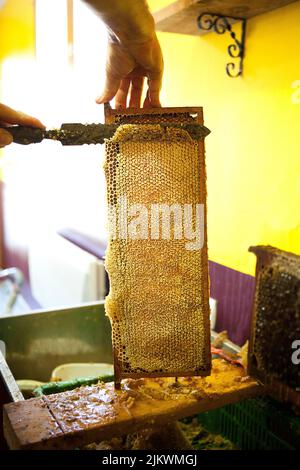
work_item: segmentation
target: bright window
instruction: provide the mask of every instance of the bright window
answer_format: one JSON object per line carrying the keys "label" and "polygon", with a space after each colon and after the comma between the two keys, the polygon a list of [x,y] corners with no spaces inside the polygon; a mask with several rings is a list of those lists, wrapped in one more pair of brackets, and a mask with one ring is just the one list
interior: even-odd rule
{"label": "bright window", "polygon": [[[104,78],[106,47],[106,30],[97,15],[80,0],[36,0],[36,60],[15,57],[7,59],[3,64],[2,85],[2,96],[3,102],[37,116],[49,127],[59,126],[64,122],[103,122],[103,108],[95,103],[95,97],[101,92]],[[45,141],[41,144],[21,147],[16,145],[5,148],[4,178],[8,189],[7,195],[8,207],[14,214],[12,231],[24,239],[40,232],[53,232],[62,227],[71,227],[100,238],[105,238],[104,222],[105,216],[105,185],[102,164],[104,147],[96,146],[62,147],[59,143]],[[17,211],[21,201],[28,211]]]}

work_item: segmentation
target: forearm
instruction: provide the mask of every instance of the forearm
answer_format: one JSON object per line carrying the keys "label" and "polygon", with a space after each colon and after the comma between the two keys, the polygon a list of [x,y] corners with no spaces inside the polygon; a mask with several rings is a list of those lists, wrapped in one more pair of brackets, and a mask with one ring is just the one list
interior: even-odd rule
{"label": "forearm", "polygon": [[152,38],[155,30],[154,25],[154,21],[147,4],[146,0],[83,0],[94,8],[108,28],[111,36],[115,35],[118,40],[124,44],[145,41]]}

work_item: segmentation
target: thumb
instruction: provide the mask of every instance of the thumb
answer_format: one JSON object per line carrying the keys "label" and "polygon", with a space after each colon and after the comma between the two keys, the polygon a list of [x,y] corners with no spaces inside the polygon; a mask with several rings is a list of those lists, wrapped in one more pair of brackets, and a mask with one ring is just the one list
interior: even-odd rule
{"label": "thumb", "polygon": [[5,147],[5,146],[10,144],[13,142],[13,138],[11,134],[5,130],[1,129],[0,130],[0,148]]}

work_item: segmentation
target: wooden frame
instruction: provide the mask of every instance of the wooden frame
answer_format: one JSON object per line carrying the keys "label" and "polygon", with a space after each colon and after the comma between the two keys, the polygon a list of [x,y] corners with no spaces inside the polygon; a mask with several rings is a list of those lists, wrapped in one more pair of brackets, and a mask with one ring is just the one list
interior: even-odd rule
{"label": "wooden frame", "polygon": [[[120,123],[120,119],[123,124],[136,123],[142,122],[141,118],[146,115],[156,123],[160,122],[160,117],[168,116],[168,122],[180,122],[180,115],[184,119],[188,119],[203,126],[203,107],[177,107],[155,108],[142,108],[112,109],[108,103],[104,106],[105,112],[105,124],[113,124]],[[202,184],[200,190],[200,196],[201,202],[204,206],[204,243],[201,252],[201,261],[204,273],[203,280],[203,294],[204,304],[207,306],[207,310],[204,314],[205,342],[205,347],[206,362],[208,366],[206,369],[196,374],[205,376],[210,374],[211,361],[210,342],[209,305],[208,259],[207,248],[207,229],[206,180],[205,157],[204,140],[199,141],[199,156],[201,168]],[[164,376],[162,377],[174,376],[174,374],[158,373],[154,374],[138,374],[124,373],[121,369],[115,350],[114,353],[115,383],[116,388],[120,388],[120,383],[123,378],[133,377],[136,378],[143,377]],[[190,371],[181,374],[182,377],[195,375],[195,371]]]}
{"label": "wooden frame", "polygon": [[[280,380],[271,371],[265,372],[259,365],[256,359],[255,350],[255,335],[257,326],[258,296],[262,281],[260,275],[267,267],[278,266],[288,274],[292,272],[293,276],[297,276],[300,281],[300,256],[277,249],[270,246],[255,246],[248,249],[257,256],[256,273],[256,286],[252,317],[248,356],[248,371],[249,375],[262,383],[266,388],[266,392],[278,400],[293,403],[295,406],[300,407],[300,392],[286,384],[284,381]],[[291,329],[294,325],[289,323],[291,319],[287,317],[286,328]],[[294,365],[291,360],[291,367],[300,367]],[[292,349],[286,354],[292,355]],[[295,309],[296,307],[297,297],[295,299]],[[281,335],[285,335],[284,330]],[[298,292],[300,295],[300,288]]]}

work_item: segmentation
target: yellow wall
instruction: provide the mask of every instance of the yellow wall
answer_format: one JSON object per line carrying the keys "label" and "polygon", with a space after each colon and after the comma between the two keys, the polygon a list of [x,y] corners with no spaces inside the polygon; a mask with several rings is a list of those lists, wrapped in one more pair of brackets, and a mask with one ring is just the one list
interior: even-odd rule
{"label": "yellow wall", "polygon": [[[288,6],[249,20],[247,26],[246,53],[243,78],[232,79],[226,76],[225,67],[228,60],[227,49],[230,37],[211,33],[201,37],[196,37],[167,33],[158,33],[164,55],[165,69],[162,99],[163,105],[172,106],[203,105],[205,122],[212,132],[206,141],[208,192],[208,242],[210,259],[246,273],[254,274],[255,258],[247,250],[250,245],[269,244],[300,254],[300,92],[293,104],[292,97],[296,90],[291,85],[298,80],[300,85],[300,1]],[[151,0],[150,5],[153,12],[171,2],[166,0]]]}
{"label": "yellow wall", "polygon": [[28,54],[34,53],[34,0],[5,0],[4,5],[0,10],[0,32],[1,36],[0,45],[0,60],[2,61],[5,57],[13,55]]}

